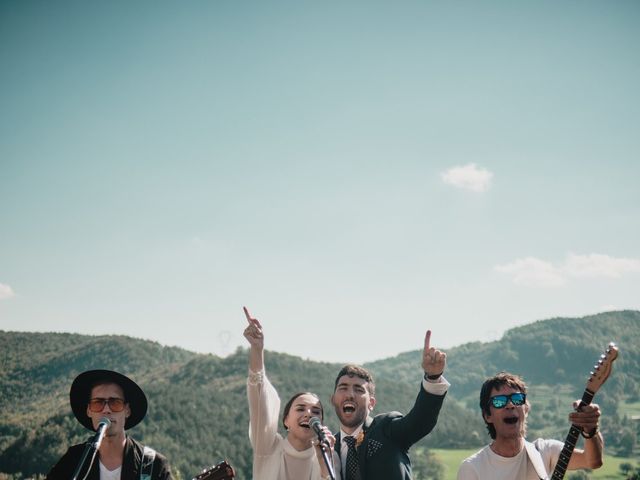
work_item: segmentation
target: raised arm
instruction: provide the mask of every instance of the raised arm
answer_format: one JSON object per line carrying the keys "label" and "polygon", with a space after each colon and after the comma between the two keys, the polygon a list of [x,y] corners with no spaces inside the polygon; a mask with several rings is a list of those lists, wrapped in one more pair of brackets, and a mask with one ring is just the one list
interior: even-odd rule
{"label": "raised arm", "polygon": [[443,374],[446,364],[446,353],[442,352],[434,347],[430,346],[431,330],[427,330],[425,337],[423,353],[422,366],[426,376],[431,380],[437,380],[439,376]]}
{"label": "raised arm", "polygon": [[424,347],[422,359],[422,367],[424,371],[424,378],[420,391],[412,408],[405,416],[399,415],[390,422],[389,434],[395,441],[408,447],[415,443],[428,434],[435,427],[443,401],[449,385],[442,375],[446,364],[446,354],[430,345],[431,331],[427,330],[424,341]]}
{"label": "raised arm", "polygon": [[264,336],[261,324],[257,319],[252,317],[246,307],[243,308],[248,324],[243,333],[250,345],[249,360],[249,369],[255,373],[262,371],[264,368]]}
{"label": "raised arm", "polygon": [[280,399],[275,389],[269,381],[264,370],[264,337],[262,327],[259,321],[251,316],[247,308],[243,307],[248,324],[243,333],[250,345],[249,360],[249,374],[247,384],[247,393],[249,405],[250,421],[250,439],[254,452],[254,464],[258,461],[256,455],[263,455],[271,453],[277,444],[278,435],[277,430],[280,403]]}

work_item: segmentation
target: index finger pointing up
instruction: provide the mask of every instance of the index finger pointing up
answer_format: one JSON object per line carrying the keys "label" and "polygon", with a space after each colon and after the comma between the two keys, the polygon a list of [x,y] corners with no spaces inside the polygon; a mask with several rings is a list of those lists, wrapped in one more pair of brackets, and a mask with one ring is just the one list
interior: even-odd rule
{"label": "index finger pointing up", "polygon": [[245,306],[243,306],[243,310],[247,319],[248,323],[260,329],[262,329],[262,328],[261,324],[257,318],[252,317],[248,310]]}
{"label": "index finger pointing up", "polygon": [[424,350],[427,351],[430,349],[430,342],[431,334],[431,330],[427,330],[425,337],[424,346]]}

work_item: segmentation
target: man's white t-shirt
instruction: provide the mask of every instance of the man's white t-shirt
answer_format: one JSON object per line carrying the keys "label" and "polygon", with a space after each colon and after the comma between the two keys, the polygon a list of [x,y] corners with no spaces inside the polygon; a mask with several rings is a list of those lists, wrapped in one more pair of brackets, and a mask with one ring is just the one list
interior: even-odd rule
{"label": "man's white t-shirt", "polygon": [[109,470],[99,461],[100,473],[100,480],[120,480],[121,474],[122,466],[118,467],[113,470]]}
{"label": "man's white t-shirt", "polygon": [[[478,452],[464,460],[458,471],[457,480],[540,480],[529,458],[525,447],[515,457],[503,457],[493,452],[490,447],[486,446]],[[548,475],[554,469],[564,444],[556,440],[537,439],[534,443],[535,448],[540,454]]]}

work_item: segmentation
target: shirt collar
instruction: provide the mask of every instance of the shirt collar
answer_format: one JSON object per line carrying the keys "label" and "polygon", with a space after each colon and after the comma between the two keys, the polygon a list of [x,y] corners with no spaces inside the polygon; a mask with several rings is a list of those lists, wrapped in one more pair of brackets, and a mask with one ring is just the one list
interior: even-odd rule
{"label": "shirt collar", "polygon": [[347,436],[352,436],[357,438],[363,429],[364,423],[360,425],[350,434],[345,433],[341,428],[340,431],[340,438],[342,439]]}

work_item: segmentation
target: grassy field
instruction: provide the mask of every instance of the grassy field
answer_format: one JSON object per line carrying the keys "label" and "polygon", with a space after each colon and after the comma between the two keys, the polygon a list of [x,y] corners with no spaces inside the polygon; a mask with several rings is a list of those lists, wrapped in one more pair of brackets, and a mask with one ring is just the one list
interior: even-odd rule
{"label": "grassy field", "polygon": [[[445,465],[445,480],[456,480],[458,466],[465,458],[479,449],[462,450],[432,449],[431,451],[435,454],[436,458]],[[590,473],[590,478],[604,480],[621,480],[625,477],[620,473],[619,466],[622,463],[630,463],[635,466],[639,460],[630,458],[616,457],[605,455],[604,464],[601,468]],[[568,473],[565,478],[569,477]]]}
{"label": "grassy field", "polygon": [[640,401],[631,403],[630,402],[624,403],[619,404],[619,411],[620,415],[626,415],[630,418],[640,416]]}
{"label": "grassy field", "polygon": [[479,449],[452,450],[454,449],[431,449],[437,459],[445,465],[445,480],[455,480],[457,475],[457,471],[460,464],[464,459],[478,450]]}

